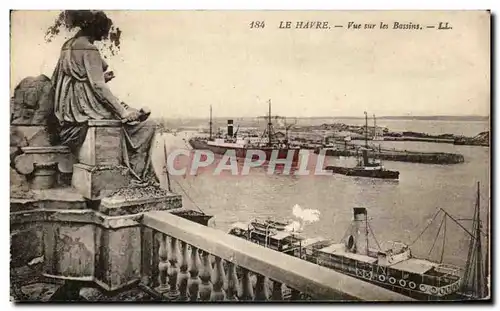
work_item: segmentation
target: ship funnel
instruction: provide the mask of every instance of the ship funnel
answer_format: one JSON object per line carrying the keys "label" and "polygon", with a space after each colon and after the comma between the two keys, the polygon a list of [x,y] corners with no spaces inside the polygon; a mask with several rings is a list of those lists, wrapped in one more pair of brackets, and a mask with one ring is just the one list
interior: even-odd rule
{"label": "ship funnel", "polygon": [[353,208],[354,216],[354,241],[356,245],[356,253],[364,255],[368,255],[368,229],[367,216],[367,212],[366,208]]}
{"label": "ship funnel", "polygon": [[228,120],[227,123],[227,134],[229,137],[233,137],[233,120]]}

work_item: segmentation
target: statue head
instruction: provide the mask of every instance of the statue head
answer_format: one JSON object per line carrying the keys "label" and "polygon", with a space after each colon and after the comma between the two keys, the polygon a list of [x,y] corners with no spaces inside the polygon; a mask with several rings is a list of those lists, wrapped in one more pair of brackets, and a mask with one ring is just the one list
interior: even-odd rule
{"label": "statue head", "polygon": [[[61,29],[71,32],[75,28],[79,29],[77,36],[87,36],[91,42],[98,41],[103,41],[102,46],[102,51],[110,52],[114,56],[120,49],[120,40],[122,32],[119,28],[114,26],[112,21],[103,11],[79,10],[66,10],[61,12],[60,12],[53,25],[48,28],[45,35],[46,42],[51,42],[53,38],[61,33]],[[67,36],[68,32],[62,32],[62,34],[66,33]]]}
{"label": "statue head", "polygon": [[67,23],[74,27],[80,27],[80,34],[90,37],[94,41],[100,41],[109,37],[109,35],[112,25],[112,20],[108,18],[104,12],[100,11],[76,10],[78,11],[66,11]]}

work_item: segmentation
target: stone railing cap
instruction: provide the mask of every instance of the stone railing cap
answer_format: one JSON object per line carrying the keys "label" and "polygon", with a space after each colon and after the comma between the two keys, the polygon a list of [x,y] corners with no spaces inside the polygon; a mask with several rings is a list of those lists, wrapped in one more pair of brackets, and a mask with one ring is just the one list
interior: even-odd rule
{"label": "stone railing cap", "polygon": [[206,227],[164,211],[153,211],[145,213],[141,221],[143,225],[175,238],[197,248],[247,269],[255,273],[263,275],[312,296],[316,299],[325,301],[335,297],[342,297],[346,300],[384,301],[414,301],[408,297],[322,266],[291,256],[264,247],[215,229]]}

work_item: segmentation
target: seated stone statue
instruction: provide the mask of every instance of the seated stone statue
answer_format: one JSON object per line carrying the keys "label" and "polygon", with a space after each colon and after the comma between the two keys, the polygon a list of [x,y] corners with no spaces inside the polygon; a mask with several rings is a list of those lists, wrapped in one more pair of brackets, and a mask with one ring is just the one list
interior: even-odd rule
{"label": "seated stone statue", "polygon": [[138,110],[127,106],[114,96],[106,83],[115,77],[112,72],[106,72],[108,67],[94,43],[107,37],[113,22],[101,11],[89,13],[93,16],[84,20],[73,19],[73,26],[81,28],[77,34],[63,44],[58,62],[51,80],[54,92],[54,114],[59,122],[59,132],[60,144],[68,146],[73,150],[77,150],[82,144],[86,134],[86,124],[88,120],[106,120],[113,119],[122,121],[124,129],[124,138],[126,147],[123,151],[124,164],[140,182],[159,181],[153,171],[151,160],[152,146],[157,127],[155,123],[147,119],[150,113],[146,109]]}

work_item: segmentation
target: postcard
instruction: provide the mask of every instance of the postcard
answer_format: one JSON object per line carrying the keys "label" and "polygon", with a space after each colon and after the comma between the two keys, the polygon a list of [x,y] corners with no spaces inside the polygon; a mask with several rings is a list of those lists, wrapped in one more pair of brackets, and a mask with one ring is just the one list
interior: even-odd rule
{"label": "postcard", "polygon": [[487,301],[491,300],[490,193],[491,12],[485,11],[102,11],[96,10],[36,11],[11,11],[10,192],[11,302],[216,302],[220,301],[365,302],[440,302]]}

